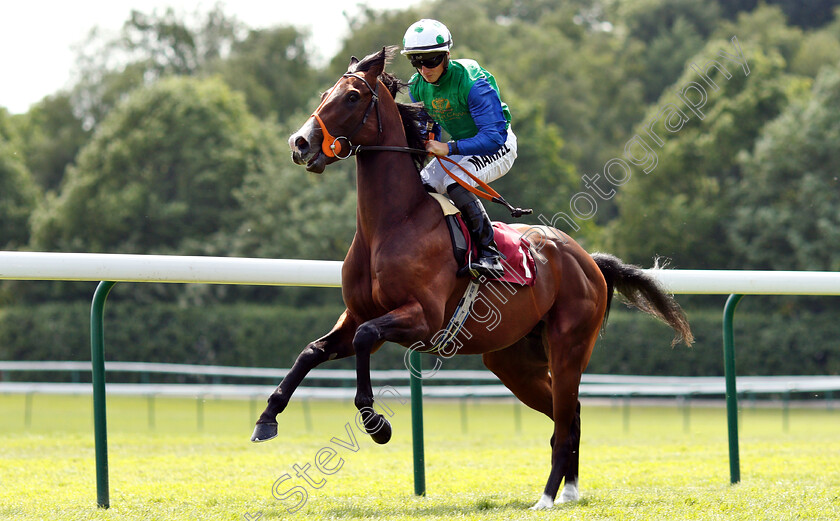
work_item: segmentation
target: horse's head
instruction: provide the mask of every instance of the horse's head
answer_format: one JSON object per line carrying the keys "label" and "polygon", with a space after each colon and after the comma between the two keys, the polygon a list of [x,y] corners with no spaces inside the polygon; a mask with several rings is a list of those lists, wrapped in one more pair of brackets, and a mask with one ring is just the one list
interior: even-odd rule
{"label": "horse's head", "polygon": [[322,173],[327,165],[350,156],[353,145],[373,143],[377,141],[382,130],[381,116],[379,112],[379,97],[389,91],[385,88],[380,88],[379,76],[383,73],[387,61],[393,54],[393,48],[383,48],[380,52],[367,56],[361,62],[353,56],[347,71],[330,90],[323,94],[320,104],[300,129],[289,138],[289,145],[292,151],[292,158],[296,164],[305,165],[308,171]]}

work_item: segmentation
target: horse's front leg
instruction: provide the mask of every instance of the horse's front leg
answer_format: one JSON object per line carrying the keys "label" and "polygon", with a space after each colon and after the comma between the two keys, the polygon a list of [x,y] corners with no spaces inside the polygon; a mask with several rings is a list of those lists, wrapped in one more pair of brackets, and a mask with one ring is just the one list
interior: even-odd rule
{"label": "horse's front leg", "polygon": [[425,319],[422,308],[419,303],[413,302],[372,320],[365,322],[359,327],[353,340],[353,346],[356,353],[357,375],[357,388],[355,404],[361,415],[366,431],[376,443],[385,444],[391,439],[391,426],[387,419],[373,410],[374,398],[370,377],[370,354],[386,341],[401,343],[411,343],[426,338],[429,333],[429,328]]}
{"label": "horse's front leg", "polygon": [[344,358],[353,355],[353,338],[358,324],[346,309],[332,330],[325,336],[308,344],[302,351],[288,373],[268,399],[268,404],[257,421],[250,441],[257,442],[266,441],[276,437],[278,432],[277,415],[285,409],[293,393],[311,369],[328,360]]}

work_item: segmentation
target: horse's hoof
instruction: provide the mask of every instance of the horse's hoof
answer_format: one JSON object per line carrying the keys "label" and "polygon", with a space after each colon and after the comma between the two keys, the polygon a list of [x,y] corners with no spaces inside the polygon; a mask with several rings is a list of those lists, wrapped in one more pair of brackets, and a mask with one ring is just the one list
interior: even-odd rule
{"label": "horse's hoof", "polygon": [[554,500],[549,495],[544,494],[537,503],[530,508],[530,510],[540,510],[549,509],[554,506]]}
{"label": "horse's hoof", "polygon": [[580,497],[578,489],[576,484],[566,484],[563,489],[557,502],[562,503],[567,503],[579,501]]}
{"label": "horse's hoof", "polygon": [[271,423],[257,423],[251,437],[251,442],[262,442],[270,440],[274,438],[278,435],[278,425],[275,421]]}
{"label": "horse's hoof", "polygon": [[383,416],[379,415],[381,422],[375,432],[368,432],[375,443],[380,444],[385,444],[389,442],[391,438],[392,434],[391,426],[387,419]]}

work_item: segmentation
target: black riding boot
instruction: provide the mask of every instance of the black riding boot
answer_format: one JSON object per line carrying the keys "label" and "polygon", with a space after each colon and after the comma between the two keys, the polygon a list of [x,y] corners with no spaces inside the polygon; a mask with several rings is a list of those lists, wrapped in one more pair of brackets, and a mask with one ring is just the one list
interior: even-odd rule
{"label": "black riding boot", "polygon": [[465,222],[478,246],[478,258],[471,263],[470,269],[494,279],[501,277],[504,273],[504,269],[500,259],[500,254],[494,241],[494,231],[490,220],[480,200],[472,193],[457,183],[447,187],[447,191],[454,204],[461,212]]}

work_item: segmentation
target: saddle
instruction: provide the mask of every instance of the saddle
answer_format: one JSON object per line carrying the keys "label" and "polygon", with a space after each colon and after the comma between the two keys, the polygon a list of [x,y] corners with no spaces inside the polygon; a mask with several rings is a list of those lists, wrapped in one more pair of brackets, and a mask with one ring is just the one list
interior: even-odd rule
{"label": "saddle", "polygon": [[[534,286],[536,279],[536,265],[530,243],[516,230],[503,222],[492,222],[495,242],[502,255],[502,262],[505,272],[499,281],[526,286]],[[458,210],[450,200],[441,194],[430,192],[429,194],[440,204],[448,226],[453,247],[453,253],[458,265],[458,276],[464,276],[469,274],[469,257],[478,255],[477,245],[472,242],[469,231]]]}

